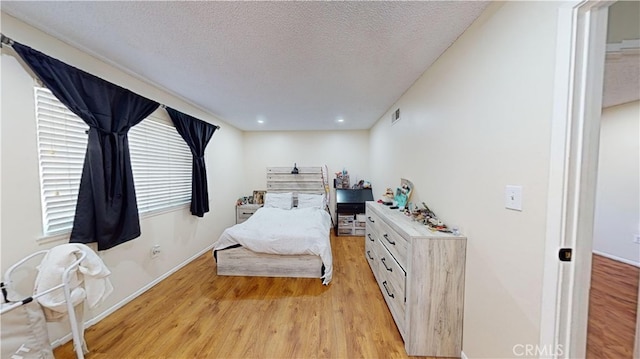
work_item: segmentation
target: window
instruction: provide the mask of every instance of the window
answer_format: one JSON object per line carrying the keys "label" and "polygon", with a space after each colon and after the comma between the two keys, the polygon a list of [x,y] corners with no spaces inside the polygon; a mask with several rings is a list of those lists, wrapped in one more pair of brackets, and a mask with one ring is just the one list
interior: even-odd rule
{"label": "window", "polygon": [[[36,86],[35,93],[43,226],[45,236],[68,232],[72,228],[78,191],[87,143],[87,124],[70,111],[46,88]],[[131,128],[128,135],[131,160],[139,213],[147,213],[168,209],[189,204],[191,197],[191,176],[192,156],[189,148],[168,119],[163,119],[152,115]]]}

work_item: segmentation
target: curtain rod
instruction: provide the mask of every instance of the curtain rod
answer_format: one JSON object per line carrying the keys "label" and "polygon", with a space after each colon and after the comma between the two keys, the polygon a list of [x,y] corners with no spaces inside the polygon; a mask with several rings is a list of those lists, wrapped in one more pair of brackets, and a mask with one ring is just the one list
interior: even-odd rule
{"label": "curtain rod", "polygon": [[4,45],[12,46],[14,42],[13,40],[0,33],[0,48]]}
{"label": "curtain rod", "polygon": [[[3,45],[7,45],[11,47],[15,41],[1,33],[0,34],[0,47],[1,49]],[[219,130],[221,127],[219,125],[215,125],[211,124],[216,127],[216,130]],[[166,105],[162,104],[161,103],[161,107],[164,109],[168,108],[167,107]]]}
{"label": "curtain rod", "polygon": [[[167,106],[164,104],[160,104],[160,107],[166,110],[169,106]],[[217,129],[215,130],[219,130],[221,127],[219,125],[211,124],[212,125]],[[203,120],[197,119],[204,122],[205,122],[209,123],[208,122]]]}

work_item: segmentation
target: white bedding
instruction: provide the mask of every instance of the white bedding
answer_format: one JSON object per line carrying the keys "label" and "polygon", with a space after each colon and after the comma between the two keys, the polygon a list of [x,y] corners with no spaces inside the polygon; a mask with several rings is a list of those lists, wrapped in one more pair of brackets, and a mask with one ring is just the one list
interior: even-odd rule
{"label": "white bedding", "polygon": [[332,256],[330,242],[331,219],[327,211],[317,208],[305,208],[286,210],[278,208],[260,208],[246,221],[226,229],[214,245],[213,251],[223,249],[239,244],[253,252],[289,255],[306,254],[319,255],[324,265],[323,284],[328,284],[332,278]]}

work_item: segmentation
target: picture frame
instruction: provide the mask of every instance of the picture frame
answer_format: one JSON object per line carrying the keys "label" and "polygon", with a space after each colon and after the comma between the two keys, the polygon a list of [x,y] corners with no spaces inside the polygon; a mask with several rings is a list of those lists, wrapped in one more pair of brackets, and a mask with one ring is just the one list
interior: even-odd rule
{"label": "picture frame", "polygon": [[264,197],[266,193],[266,191],[264,190],[254,190],[253,193],[253,203],[256,204],[260,204],[260,205],[264,204]]}

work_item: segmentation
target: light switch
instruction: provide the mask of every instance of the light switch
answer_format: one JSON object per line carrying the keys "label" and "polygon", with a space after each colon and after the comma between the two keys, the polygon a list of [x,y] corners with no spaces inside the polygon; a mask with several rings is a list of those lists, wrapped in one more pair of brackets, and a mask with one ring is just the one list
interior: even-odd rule
{"label": "light switch", "polygon": [[505,191],[505,206],[507,209],[511,209],[515,210],[522,211],[522,186],[507,185]]}

